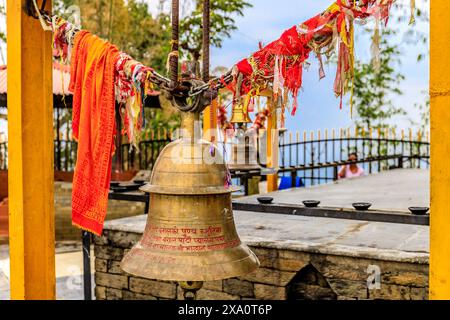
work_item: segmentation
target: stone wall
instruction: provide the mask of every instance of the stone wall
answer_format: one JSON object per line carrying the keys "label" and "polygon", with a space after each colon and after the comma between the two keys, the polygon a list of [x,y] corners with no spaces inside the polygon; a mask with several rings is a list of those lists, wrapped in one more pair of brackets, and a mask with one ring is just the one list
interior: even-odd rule
{"label": "stone wall", "polygon": [[[247,276],[219,281],[205,282],[197,297],[201,300],[244,300],[259,299],[264,300],[313,299],[394,299],[417,300],[428,299],[428,265],[423,263],[390,261],[320,253],[271,248],[259,246],[250,246],[261,262],[261,267]],[[98,300],[114,300],[121,299],[128,300],[145,299],[149,300],[172,299],[183,299],[182,291],[176,282],[143,279],[125,274],[120,268],[120,262],[124,255],[140,238],[142,234],[125,231],[105,230],[104,235],[95,239],[95,293]],[[380,270],[381,288],[368,289],[367,281],[369,276],[368,269]]]}
{"label": "stone wall", "polygon": [[8,243],[9,228],[8,221],[8,198],[4,198],[3,200],[0,200],[0,245]]}
{"label": "stone wall", "polygon": [[[81,230],[71,225],[71,205],[72,183],[64,182],[55,182],[54,196],[55,202],[55,226],[56,240],[79,240],[81,237]],[[145,205],[142,203],[123,201],[113,200],[109,200],[106,220],[110,220],[143,214]]]}

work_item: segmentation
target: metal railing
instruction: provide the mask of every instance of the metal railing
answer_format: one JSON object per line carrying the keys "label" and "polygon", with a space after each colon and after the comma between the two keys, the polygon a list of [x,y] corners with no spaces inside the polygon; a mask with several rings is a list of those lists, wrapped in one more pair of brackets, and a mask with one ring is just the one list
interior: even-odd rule
{"label": "metal railing", "polygon": [[[55,170],[60,171],[70,172],[74,171],[75,167],[77,152],[77,145],[76,141],[70,140],[62,140],[58,139],[54,141],[54,166]],[[0,170],[8,170],[8,143],[3,141],[0,145]]]}
{"label": "metal railing", "polygon": [[[395,168],[429,168],[429,158],[430,146],[428,134],[424,137],[420,131],[413,137],[411,129],[407,138],[403,130],[398,138],[394,130],[390,132],[378,130],[374,137],[373,132],[366,133],[356,130],[341,130],[337,136],[334,129],[330,137],[326,129],[323,136],[320,131],[313,132],[308,136],[304,133],[301,140],[298,131],[295,135],[291,132],[284,133],[280,140],[279,146],[280,150],[279,171],[284,176],[290,174],[295,182],[295,177],[300,177],[305,185],[311,185],[329,182],[338,179],[338,172],[340,167],[354,162],[359,164],[367,174],[374,173]],[[357,161],[348,161],[349,153],[355,153],[359,156]]]}
{"label": "metal railing", "polygon": [[[299,133],[286,132],[280,137],[279,148],[279,174],[285,176],[300,177],[305,185],[312,185],[337,180],[338,171],[341,166],[348,164],[348,154],[354,152],[359,156],[357,161],[368,174],[399,167],[404,168],[429,168],[430,146],[428,135],[423,135],[419,132],[413,136],[412,131],[406,136],[404,132],[399,136],[378,131],[375,137],[372,133],[366,134],[356,131],[340,130],[338,136],[333,129],[331,136],[326,129],[323,134],[319,131],[309,134],[304,133],[301,139]],[[139,145],[140,152],[136,153],[134,149],[130,151],[130,144],[121,145],[122,167],[123,171],[144,169],[151,170],[163,148],[171,141],[170,135],[166,134],[151,135],[150,139],[141,141]],[[54,143],[55,170],[70,172],[74,170],[76,161],[77,145],[76,141],[56,139]],[[3,141],[0,145],[0,170],[8,170],[8,143]]]}
{"label": "metal railing", "polygon": [[147,140],[139,142],[139,152],[136,152],[136,150],[131,148],[130,144],[124,144],[121,146],[122,158],[122,168],[124,171],[136,169],[143,170],[152,170],[157,159],[160,153],[165,146],[171,142],[169,135],[165,135],[156,138],[156,139]]}
{"label": "metal railing", "polygon": [[54,164],[55,170],[59,171],[70,172],[74,171],[76,162],[77,154],[77,142],[73,140],[62,140],[58,139],[54,141]]}
{"label": "metal railing", "polygon": [[[124,144],[121,146],[122,162],[122,170],[146,169],[150,170],[152,169],[157,158],[164,147],[171,141],[170,138],[141,141],[139,145],[140,152],[136,153],[134,149],[130,151],[130,144]],[[54,167],[56,171],[72,172],[74,171],[77,157],[77,142],[72,140],[64,140],[58,139],[54,141]],[[8,170],[8,146],[7,142],[0,143],[0,170]]]}

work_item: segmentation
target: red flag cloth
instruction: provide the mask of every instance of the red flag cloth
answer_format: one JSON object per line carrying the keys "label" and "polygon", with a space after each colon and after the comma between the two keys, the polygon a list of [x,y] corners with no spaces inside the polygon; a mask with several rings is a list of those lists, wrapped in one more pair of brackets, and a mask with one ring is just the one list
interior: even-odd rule
{"label": "red flag cloth", "polygon": [[115,119],[115,106],[114,79],[115,64],[120,53],[116,47],[85,31],[79,31],[74,40],[71,62],[71,77],[69,89],[73,94],[73,120],[72,124],[73,134],[78,143],[77,160],[73,180],[72,203],[72,224],[97,235],[101,235],[106,214],[111,173],[112,155],[114,151]]}

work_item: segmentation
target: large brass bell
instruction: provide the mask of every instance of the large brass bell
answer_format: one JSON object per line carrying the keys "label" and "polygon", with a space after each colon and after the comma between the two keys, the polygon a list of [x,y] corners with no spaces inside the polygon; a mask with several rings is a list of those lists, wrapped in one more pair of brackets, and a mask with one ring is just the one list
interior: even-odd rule
{"label": "large brass bell", "polygon": [[145,278],[178,281],[204,281],[224,279],[243,275],[252,271],[259,266],[259,261],[246,245],[241,242],[236,231],[231,204],[231,193],[235,190],[225,184],[228,171],[217,149],[214,155],[214,164],[204,160],[211,154],[212,144],[201,139],[199,131],[193,140],[194,124],[199,115],[194,113],[184,113],[182,127],[192,136],[178,139],[164,148],[155,164],[149,184],[140,189],[151,194],[146,228],[141,239],[124,258],[121,264],[122,269],[128,273]]}

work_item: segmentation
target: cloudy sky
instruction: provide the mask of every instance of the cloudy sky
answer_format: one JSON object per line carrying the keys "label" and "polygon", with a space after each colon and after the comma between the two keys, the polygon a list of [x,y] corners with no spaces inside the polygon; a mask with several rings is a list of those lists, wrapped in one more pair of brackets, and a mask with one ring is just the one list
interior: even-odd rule
{"label": "cloudy sky", "polygon": [[[211,67],[222,66],[231,67],[234,63],[246,57],[251,53],[256,50],[260,41],[266,44],[278,38],[284,30],[313,16],[322,11],[330,4],[332,0],[247,0],[254,5],[245,11],[245,17],[236,17],[237,30],[230,39],[225,40],[221,49],[212,48]],[[286,116],[286,128],[293,130],[310,130],[345,127],[352,125],[352,120],[347,105],[340,111],[339,102],[332,92],[335,69],[333,65],[326,65],[326,79],[318,80],[317,64],[313,56],[310,67],[304,74],[303,87],[299,97],[299,108],[297,113],[294,117]],[[407,117],[396,118],[391,120],[400,128],[406,128],[410,126],[409,120],[419,121],[419,113],[414,106],[415,103],[423,103],[426,97],[424,93],[428,88],[429,71],[428,64],[428,48],[424,44],[414,45],[405,45],[400,46],[402,53],[402,63],[398,68],[406,77],[402,84],[403,96],[392,98],[395,104],[404,108],[408,113]],[[370,46],[369,35],[357,31],[356,54],[359,59],[366,60],[370,58],[369,50]],[[406,21],[399,23],[395,19],[391,19],[388,27],[403,31],[409,28]],[[419,22],[413,27],[428,34],[428,23]],[[159,0],[146,0],[151,4],[152,10],[156,12]],[[419,0],[418,5],[428,12],[428,1]],[[426,58],[418,63],[416,58],[419,53],[427,53]],[[401,35],[391,40],[398,44],[402,42]],[[184,14],[189,12],[188,0],[184,0],[185,5]],[[0,121],[0,131],[6,131],[5,123]],[[397,0],[408,5],[410,0]],[[4,21],[0,21],[0,27],[4,29]]]}

